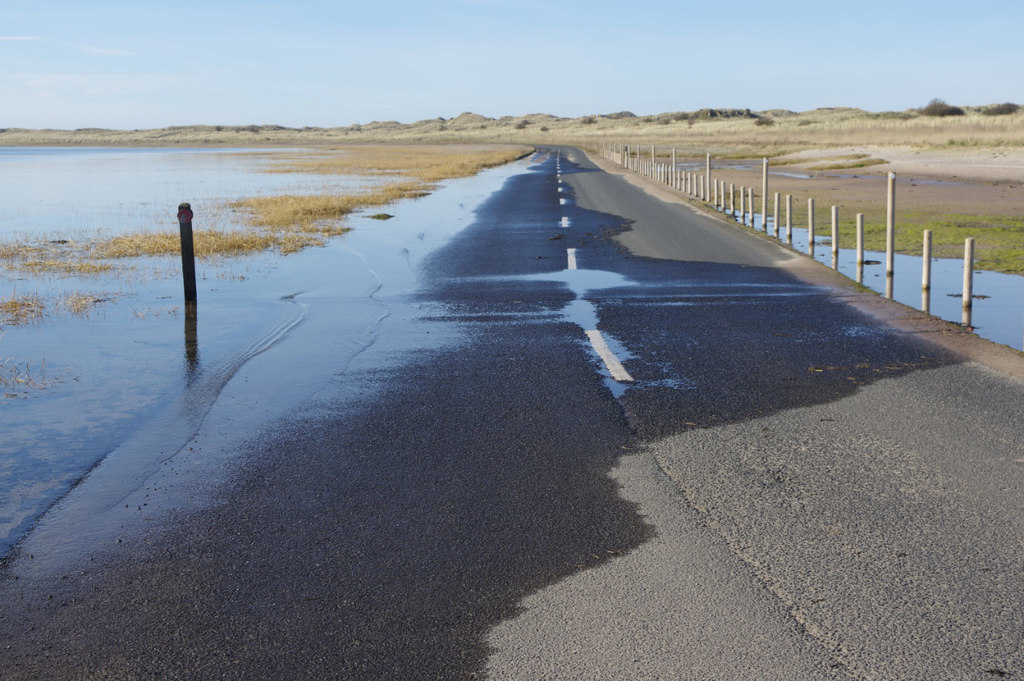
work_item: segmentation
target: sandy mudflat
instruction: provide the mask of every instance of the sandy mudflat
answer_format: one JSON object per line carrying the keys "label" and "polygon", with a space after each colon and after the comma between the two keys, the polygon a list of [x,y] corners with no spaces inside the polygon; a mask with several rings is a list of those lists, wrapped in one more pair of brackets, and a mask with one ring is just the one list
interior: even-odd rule
{"label": "sandy mudflat", "polygon": [[909,147],[888,147],[858,146],[853,147],[807,150],[780,159],[807,159],[806,167],[812,167],[820,161],[846,155],[862,154],[872,158],[886,160],[886,164],[866,167],[850,171],[865,175],[882,174],[893,172],[900,176],[912,176],[925,178],[998,183],[1024,183],[1024,150],[1013,148],[993,148],[933,150],[922,150]]}
{"label": "sandy mudflat", "polygon": [[[792,195],[795,215],[794,224],[799,227],[806,219],[807,199],[814,198],[819,222],[827,221],[831,205],[838,206],[842,221],[852,220],[855,213],[864,213],[869,227],[883,223],[886,201],[886,176],[890,171],[896,174],[897,221],[900,226],[933,229],[938,223],[953,222],[971,228],[1005,228],[1005,221],[1020,216],[1024,202],[1024,151],[1016,149],[989,149],[922,151],[901,147],[876,147],[859,146],[805,151],[770,160],[769,194]],[[738,195],[739,187],[753,187],[760,207],[762,169],[760,163],[748,161],[723,161],[717,164],[712,157],[714,174],[727,185],[734,184]],[[858,168],[821,168],[828,165],[856,164],[857,160],[841,160],[854,154],[887,162]]]}

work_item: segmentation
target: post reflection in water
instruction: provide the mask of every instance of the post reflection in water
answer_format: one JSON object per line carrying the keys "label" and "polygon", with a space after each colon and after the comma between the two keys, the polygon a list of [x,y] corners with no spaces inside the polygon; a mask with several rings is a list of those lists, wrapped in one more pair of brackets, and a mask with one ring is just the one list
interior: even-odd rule
{"label": "post reflection in water", "polygon": [[189,379],[194,378],[199,368],[199,354],[197,332],[197,305],[194,303],[186,303],[185,308],[185,353],[187,374]]}

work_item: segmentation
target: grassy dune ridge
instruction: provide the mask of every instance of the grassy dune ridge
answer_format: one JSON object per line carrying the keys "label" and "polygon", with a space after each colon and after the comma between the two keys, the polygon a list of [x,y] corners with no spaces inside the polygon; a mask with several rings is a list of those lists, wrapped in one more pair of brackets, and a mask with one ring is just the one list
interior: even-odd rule
{"label": "grassy dune ridge", "polygon": [[784,154],[798,149],[858,145],[907,146],[934,148],[957,147],[1024,147],[1024,111],[987,116],[996,106],[963,107],[964,116],[929,116],[914,110],[899,112],[872,112],[847,107],[823,108],[802,112],[783,110],[760,111],[716,109],[637,116],[627,112],[569,118],[540,113],[490,118],[468,112],[450,119],[434,118],[407,124],[389,121],[326,128],[314,127],[292,128],[276,125],[215,126],[201,125],[130,131],[97,129],[51,130],[0,129],[0,146],[24,145],[181,146],[313,146],[377,142],[406,143],[449,143],[453,142],[541,144],[561,142],[595,147],[606,141],[627,141],[640,144],[656,143],[674,146],[685,152],[744,153],[754,156]]}

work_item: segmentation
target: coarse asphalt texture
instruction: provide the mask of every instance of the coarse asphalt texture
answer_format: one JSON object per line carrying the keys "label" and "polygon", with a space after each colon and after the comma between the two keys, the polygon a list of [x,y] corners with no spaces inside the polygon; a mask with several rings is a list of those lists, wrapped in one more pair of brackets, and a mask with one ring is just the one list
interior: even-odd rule
{"label": "coarse asphalt texture", "polygon": [[[479,208],[475,222],[427,260],[408,306],[423,313],[394,335],[437,324],[461,329],[460,341],[374,362],[385,341],[340,375],[349,390],[320,395],[249,442],[231,478],[203,512],[183,512],[100,553],[70,559],[58,573],[33,571],[33,556],[17,553],[0,574],[0,678],[610,679],[614,678],[825,679],[989,678],[1024,674],[1022,504],[1021,384],[940,346],[886,325],[849,304],[850,290],[793,275],[806,263],[783,247],[603,171],[575,148],[544,150]],[[595,322],[633,379],[614,380],[583,333]]]}

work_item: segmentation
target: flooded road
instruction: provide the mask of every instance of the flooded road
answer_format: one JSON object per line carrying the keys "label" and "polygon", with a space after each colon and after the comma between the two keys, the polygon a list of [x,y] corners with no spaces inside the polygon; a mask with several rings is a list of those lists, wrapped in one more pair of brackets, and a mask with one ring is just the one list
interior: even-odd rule
{"label": "flooded road", "polygon": [[[448,185],[381,226],[367,243],[347,237],[284,277],[271,303],[282,312],[268,330],[301,320],[235,370],[187,443],[115,497],[123,464],[113,455],[38,524],[0,574],[0,630],[11,645],[0,652],[4,678],[80,676],[396,679],[523,678],[921,678],[1024,671],[1024,657],[1012,638],[1022,625],[1024,557],[1015,533],[1024,519],[1019,445],[1022,386],[853,309],[843,291],[794,277],[785,250],[682,206],[665,203],[600,170],[575,149],[552,149],[524,162]],[[968,404],[971,428],[957,433],[950,415]],[[408,221],[393,240],[382,236],[406,214]]]}
{"label": "flooded road", "polygon": [[[272,373],[296,379],[263,386],[259,410],[236,428],[243,435],[332,377],[332,371],[371,343],[379,322],[391,313],[387,298],[408,293],[415,285],[417,262],[469,222],[474,206],[501,181],[506,170],[457,183],[439,200],[428,197],[406,204],[396,217],[386,222],[353,215],[354,232],[327,245],[288,256],[265,254],[198,263],[200,307],[193,326],[184,314],[178,265],[174,258],[141,259],[135,266],[98,276],[32,275],[10,271],[1,291],[6,295],[30,288],[49,302],[80,291],[104,300],[80,315],[53,310],[36,323],[4,326],[0,334],[0,358],[18,370],[2,388],[3,437],[0,441],[0,558],[26,533],[39,516],[103,459],[111,470],[102,495],[91,495],[90,514],[123,498],[189,442],[224,388],[242,366],[288,337],[301,348],[277,355]],[[182,191],[196,194],[197,226],[222,226],[236,219],[223,206],[239,192],[304,191],[350,187],[361,178],[261,173],[274,162],[272,155],[231,150],[6,150],[0,153],[0,174],[22,193],[0,222],[0,228],[30,238],[52,234],[54,225],[72,224],[62,236],[88,235],[95,223],[114,231],[166,229]],[[146,196],[138,207],[126,207],[116,196]],[[17,384],[16,378],[29,378],[34,385]]]}

